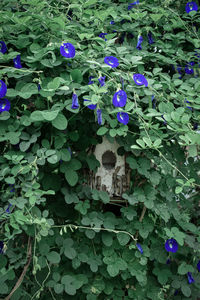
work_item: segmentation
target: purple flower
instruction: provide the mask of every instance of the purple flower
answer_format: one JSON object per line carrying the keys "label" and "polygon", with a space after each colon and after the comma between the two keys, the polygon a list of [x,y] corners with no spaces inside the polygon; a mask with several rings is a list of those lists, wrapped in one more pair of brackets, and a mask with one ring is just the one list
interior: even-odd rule
{"label": "purple flower", "polygon": [[164,121],[165,122],[163,122],[165,126],[167,124],[167,122],[164,117],[163,115],[161,116]]}
{"label": "purple flower", "polygon": [[2,98],[6,95],[7,91],[7,87],[5,83],[3,82],[5,81],[0,80],[0,98]]}
{"label": "purple flower", "polygon": [[42,90],[41,89],[41,85],[39,83],[38,85],[38,91]]}
{"label": "purple flower", "polygon": [[21,58],[20,55],[17,55],[16,58],[13,59],[14,65],[14,67],[19,69],[22,68],[21,62]]}
{"label": "purple flower", "polygon": [[178,295],[179,291],[177,289],[174,293],[174,296]]}
{"label": "purple flower", "polygon": [[141,43],[142,45],[143,37],[142,36],[138,36],[138,40],[136,48],[139,50],[142,50]]}
{"label": "purple flower", "polygon": [[165,249],[169,252],[173,252],[173,253],[177,252],[178,248],[178,244],[176,240],[172,238],[173,239],[168,239],[165,244]]}
{"label": "purple flower", "polygon": [[113,105],[116,107],[124,107],[126,104],[127,99],[127,95],[125,91],[121,90],[120,90],[114,94],[113,99]]}
{"label": "purple flower", "polygon": [[95,82],[90,79],[94,78],[94,76],[90,76],[89,79],[88,85],[89,85],[94,83]]}
{"label": "purple flower", "polygon": [[133,77],[133,79],[137,85],[145,85],[147,87],[148,86],[148,82],[144,75],[140,74],[134,74]]}
{"label": "purple flower", "polygon": [[136,245],[141,254],[143,254],[143,250],[141,245],[138,243]]}
{"label": "purple flower", "polygon": [[189,13],[191,11],[197,11],[198,9],[198,4],[197,6],[196,2],[192,1],[193,2],[188,2],[185,7],[186,12]]}
{"label": "purple flower", "polygon": [[67,58],[73,58],[75,55],[75,47],[70,43],[63,43],[60,47],[60,51],[61,55]]}
{"label": "purple flower", "polygon": [[78,98],[77,94],[73,94],[72,97],[72,104],[71,108],[74,109],[78,109],[79,107]]}
{"label": "purple flower", "polygon": [[200,273],[200,259],[197,264],[197,268]]}
{"label": "purple flower", "polygon": [[113,21],[114,20],[110,21],[110,25],[114,25],[116,23]]}
{"label": "purple flower", "polygon": [[0,241],[0,254],[1,254],[5,253],[3,251],[4,245],[3,241]]}
{"label": "purple flower", "polygon": [[[184,102],[186,103],[190,103],[189,100],[188,102],[186,98]],[[188,106],[185,106],[189,109],[192,110],[192,107]]]}
{"label": "purple flower", "polygon": [[156,106],[156,99],[154,99],[155,97],[156,96],[152,95],[152,105],[155,110]]}
{"label": "purple flower", "polygon": [[9,214],[12,213],[10,211],[10,207],[13,205],[9,204],[7,209],[4,211]]}
{"label": "purple flower", "polygon": [[0,42],[0,52],[4,54],[7,52],[7,48],[5,42],[1,41]]}
{"label": "purple flower", "polygon": [[102,110],[101,109],[97,109],[97,120],[99,125],[103,124],[102,123]]}
{"label": "purple flower", "polygon": [[149,44],[153,44],[154,42],[152,35],[152,33],[150,32],[146,35],[148,36],[148,40]]}
{"label": "purple flower", "polygon": [[192,66],[196,65],[195,64],[195,62],[194,63],[193,61],[188,63]]}
{"label": "purple flower", "polygon": [[101,33],[100,32],[99,37],[105,40],[106,42],[107,40],[107,38],[106,40],[105,35],[107,35],[107,33]]}
{"label": "purple flower", "polygon": [[139,4],[139,0],[138,0],[134,2],[129,4],[128,6],[128,10],[132,9],[133,6]]}
{"label": "purple flower", "polygon": [[117,118],[119,122],[125,124],[123,125],[127,125],[129,121],[129,115],[127,113],[123,112],[118,112],[117,114]]}
{"label": "purple flower", "polygon": [[[96,109],[97,105],[98,104],[91,104],[86,106],[88,107],[88,108],[92,110]],[[90,100],[84,99],[84,101],[87,101],[92,102]]]}
{"label": "purple flower", "polygon": [[194,279],[192,276],[191,272],[188,272],[187,275],[189,284],[190,284],[196,281]]}
{"label": "purple flower", "polygon": [[[15,190],[15,188],[13,188],[9,191],[12,192],[16,191]],[[10,184],[8,185],[13,187],[14,185],[15,184]]]}
{"label": "purple flower", "polygon": [[171,262],[172,261],[168,258],[166,262],[166,264],[170,264]]}
{"label": "purple flower", "polygon": [[193,126],[193,130],[197,130],[198,128],[198,123],[194,123]]}
{"label": "purple flower", "polygon": [[69,152],[72,157],[72,152],[70,147],[67,148],[67,149]]}
{"label": "purple flower", "polygon": [[194,72],[193,68],[192,68],[188,66],[186,66],[185,69],[185,73],[188,74],[193,74]]}
{"label": "purple flower", "polygon": [[4,111],[9,111],[11,106],[9,100],[5,99],[0,99],[0,113]]}
{"label": "purple flower", "polygon": [[112,67],[113,68],[118,67],[119,63],[117,58],[113,56],[106,56],[104,59],[104,63],[105,63]]}
{"label": "purple flower", "polygon": [[101,76],[98,80],[102,88],[105,84],[105,80],[106,76],[102,77]]}

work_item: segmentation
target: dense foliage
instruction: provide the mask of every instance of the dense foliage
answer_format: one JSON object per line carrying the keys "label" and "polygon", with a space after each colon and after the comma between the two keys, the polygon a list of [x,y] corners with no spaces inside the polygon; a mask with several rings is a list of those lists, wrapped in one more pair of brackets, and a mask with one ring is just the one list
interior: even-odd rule
{"label": "dense foliage", "polygon": [[[0,178],[1,182],[0,221],[0,297],[13,300],[42,299],[118,300],[127,299],[141,300],[148,299],[188,299],[197,300],[200,293],[200,226],[199,193],[200,187],[199,172],[200,164],[198,159],[200,140],[198,125],[200,121],[200,82],[199,78],[200,58],[200,9],[197,2],[177,1],[144,0],[136,2],[103,0],[2,0],[0,14],[0,109]],[[108,192],[92,189],[88,186],[85,174],[90,170],[96,172],[101,163],[93,155],[94,147],[102,142],[102,137],[106,137],[111,143],[115,140],[119,143],[118,155],[126,155],[126,162],[131,170],[130,188],[118,200],[109,198]]]}

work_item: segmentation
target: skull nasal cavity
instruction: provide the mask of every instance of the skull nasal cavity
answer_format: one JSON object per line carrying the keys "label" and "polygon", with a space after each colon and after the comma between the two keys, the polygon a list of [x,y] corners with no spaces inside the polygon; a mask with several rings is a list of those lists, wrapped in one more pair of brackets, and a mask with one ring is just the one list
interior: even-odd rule
{"label": "skull nasal cavity", "polygon": [[113,169],[115,166],[116,162],[116,158],[115,154],[111,151],[106,151],[102,156],[102,163],[104,168],[108,170]]}

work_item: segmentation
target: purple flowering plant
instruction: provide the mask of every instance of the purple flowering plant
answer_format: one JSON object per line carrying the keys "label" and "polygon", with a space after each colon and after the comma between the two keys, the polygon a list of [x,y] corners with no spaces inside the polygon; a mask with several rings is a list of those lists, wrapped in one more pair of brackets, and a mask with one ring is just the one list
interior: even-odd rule
{"label": "purple flowering plant", "polygon": [[175,253],[176,251],[177,253],[178,248],[178,244],[176,240],[172,238],[170,239],[168,239],[165,243],[165,247],[166,251]]}
{"label": "purple flowering plant", "polygon": [[197,11],[198,10],[198,6],[196,2],[192,1],[190,2],[188,2],[185,7],[186,12],[189,13],[191,11]]}
{"label": "purple flowering plant", "polygon": [[124,112],[118,112],[117,115],[117,120],[121,123],[125,125],[127,125],[129,121],[129,117],[128,113]]}
{"label": "purple flowering plant", "polygon": [[67,58],[73,58],[75,57],[75,53],[76,53],[74,45],[70,43],[62,43],[62,45],[60,47],[60,51],[61,55]]}
{"label": "purple flowering plant", "polygon": [[113,56],[107,56],[104,58],[104,62],[113,68],[115,68],[119,66],[119,63],[117,58]]}
{"label": "purple flowering plant", "polygon": [[22,56],[18,55],[13,59],[14,66],[15,68],[20,69],[22,68],[21,61],[21,57]]}
{"label": "purple flowering plant", "polygon": [[127,95],[125,91],[121,90],[120,90],[116,92],[113,97],[113,105],[116,107],[124,107],[126,105],[127,99]]}
{"label": "purple flowering plant", "polygon": [[143,37],[140,35],[139,34],[138,39],[137,46],[135,47],[139,50],[142,50],[142,46],[141,45],[143,41]]}
{"label": "purple flowering plant", "polygon": [[4,41],[0,41],[0,51],[3,55],[4,54],[7,52],[7,47]]}

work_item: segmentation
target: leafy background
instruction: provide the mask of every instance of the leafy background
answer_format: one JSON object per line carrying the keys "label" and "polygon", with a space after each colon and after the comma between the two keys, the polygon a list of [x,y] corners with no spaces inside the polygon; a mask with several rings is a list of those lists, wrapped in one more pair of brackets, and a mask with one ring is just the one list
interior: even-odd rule
{"label": "leafy background", "polygon": [[[11,103],[10,111],[0,113],[0,159],[1,199],[0,240],[4,242],[4,253],[0,257],[0,297],[13,300],[22,299],[104,299],[109,300],[136,299],[198,299],[200,292],[200,276],[196,266],[200,256],[199,215],[199,132],[197,128],[200,118],[200,105],[199,58],[195,55],[200,47],[199,12],[185,13],[186,1],[142,1],[128,11],[128,1],[92,0],[82,1],[2,0],[0,15],[0,37],[7,44],[8,52],[0,55],[0,73],[8,88],[6,97]],[[119,202],[112,201],[106,192],[92,190],[86,185],[85,170],[97,170],[99,163],[89,151],[102,141],[103,135],[111,142],[115,139],[119,144],[118,155],[126,155],[126,161],[131,169],[131,182],[130,187]],[[112,97],[122,82],[128,97],[125,109],[112,107]],[[77,55],[71,60],[61,56],[59,49],[62,42],[73,43]],[[83,99],[89,99],[102,110],[103,122],[100,127],[97,122],[96,112],[85,107]],[[178,252],[170,254],[165,250],[165,240],[175,238],[179,245]],[[132,77],[134,73],[144,74],[149,84],[148,88],[136,85]],[[116,56],[119,61],[119,67],[113,69],[104,63],[104,56]],[[129,122],[126,126],[118,122],[116,116],[120,110],[129,113]],[[73,89],[78,96],[80,108],[76,110],[71,109]],[[13,68],[13,58],[21,54],[22,69]],[[184,68],[189,61],[194,61],[194,74],[186,74]],[[143,36],[142,50],[136,49],[138,34]],[[149,46],[146,34],[151,30],[155,43]],[[191,272],[196,282],[189,285],[186,272]],[[105,86],[100,88],[98,81],[99,76],[106,76]],[[144,250],[143,255],[137,250],[135,238]],[[98,36],[102,32],[108,33],[106,41]],[[88,86],[89,76],[94,76],[94,84]],[[10,213],[4,213],[10,202],[11,206]],[[20,274],[25,275],[19,285]],[[176,69],[181,66],[181,76]],[[185,99],[190,102],[188,109]],[[153,94],[157,102],[152,102]],[[172,262],[166,264],[168,257]],[[38,92],[38,83],[41,88]]]}

